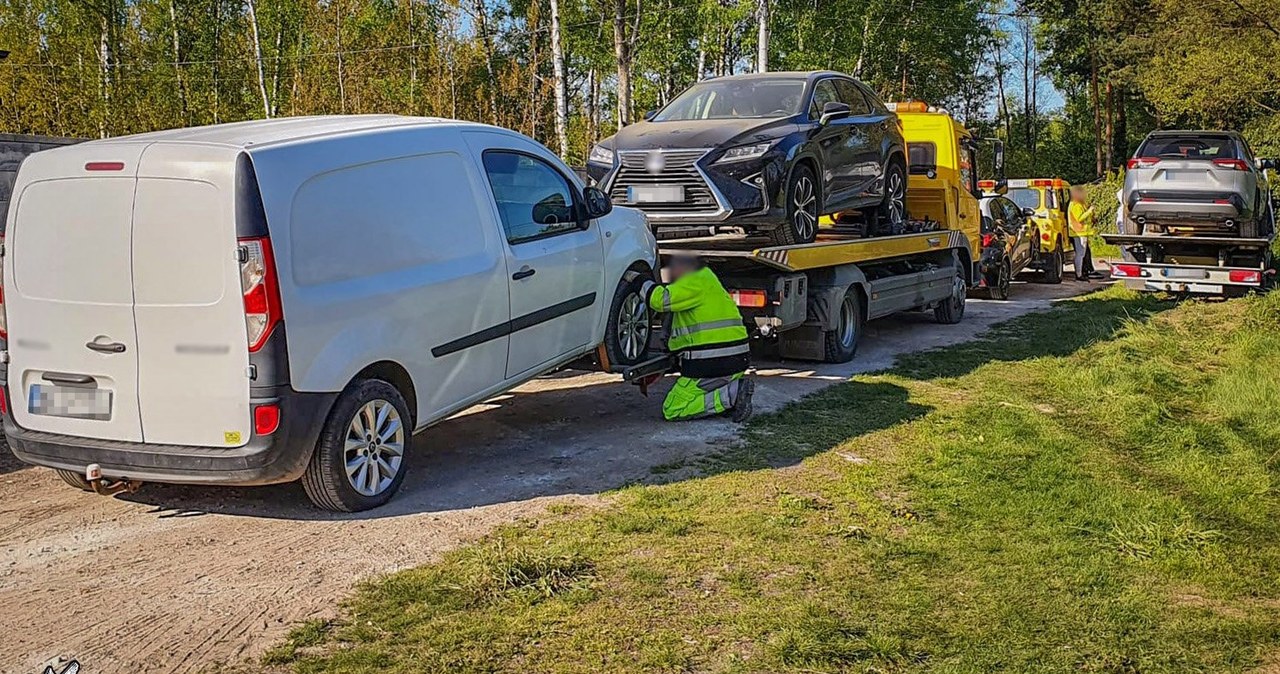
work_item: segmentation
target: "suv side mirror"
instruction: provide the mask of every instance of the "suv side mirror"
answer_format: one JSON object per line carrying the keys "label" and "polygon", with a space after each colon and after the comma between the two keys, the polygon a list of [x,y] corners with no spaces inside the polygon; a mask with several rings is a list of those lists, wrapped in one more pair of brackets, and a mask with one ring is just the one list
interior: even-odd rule
{"label": "suv side mirror", "polygon": [[658,109],[652,109],[654,110],[649,110],[644,113],[643,118],[646,121],[650,121],[656,116],[659,111]]}
{"label": "suv side mirror", "polygon": [[1267,169],[1275,170],[1278,166],[1277,160],[1269,158],[1259,158],[1255,160],[1256,166],[1259,170],[1269,170]]}
{"label": "suv side mirror", "polygon": [[1035,209],[1027,207],[1022,209],[1022,215],[1028,218],[1034,217],[1036,213]]}
{"label": "suv side mirror", "polygon": [[833,121],[846,118],[851,115],[851,108],[847,104],[834,101],[831,101],[824,104],[819,122],[820,126],[825,126]]}
{"label": "suv side mirror", "polygon": [[584,188],[583,193],[584,209],[587,220],[597,219],[609,214],[612,210],[613,206],[610,197],[597,187],[589,186]]}

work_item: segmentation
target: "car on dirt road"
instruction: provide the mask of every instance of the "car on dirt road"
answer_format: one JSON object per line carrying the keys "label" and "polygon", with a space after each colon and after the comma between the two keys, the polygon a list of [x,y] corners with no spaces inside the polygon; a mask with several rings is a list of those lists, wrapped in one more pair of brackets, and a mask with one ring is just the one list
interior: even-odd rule
{"label": "car on dirt road", "polygon": [[1274,160],[1256,158],[1243,136],[1237,132],[1167,130],[1151,132],[1128,161],[1122,197],[1128,216],[1125,226],[1128,234],[1163,233],[1207,234],[1252,238],[1269,236],[1274,225],[1270,189],[1264,170],[1277,167]]}
{"label": "car on dirt road", "polygon": [[590,175],[618,203],[643,209],[654,228],[704,233],[731,228],[769,234],[778,246],[814,241],[821,215],[861,211],[867,231],[895,230],[905,219],[906,153],[900,122],[870,88],[853,78],[834,71],[764,73],[715,78],[697,83],[641,122],[628,126],[591,149],[586,167]]}
{"label": "car on dirt road", "polygon": [[590,354],[621,367],[645,358],[652,318],[630,270],[651,276],[657,264],[656,242],[640,211],[613,207],[605,193],[585,185],[547,148],[515,132],[473,123],[385,115],[282,119],[167,131],[99,141],[34,154],[21,166],[7,223],[2,283],[8,357],[2,363],[5,435],[19,460],[56,469],[65,481],[84,490],[116,491],[144,482],[256,485],[300,480],[315,505],[342,512],[368,509],[388,501],[405,477],[412,434],[492,395]]}
{"label": "car on dirt road", "polygon": [[1011,281],[1031,263],[1035,244],[1035,229],[1030,219],[1034,213],[1034,209],[1021,207],[1010,199],[1002,196],[986,196],[980,201],[982,244],[982,251],[979,265],[982,276],[982,286],[987,289],[991,298],[1003,300],[1008,298]]}

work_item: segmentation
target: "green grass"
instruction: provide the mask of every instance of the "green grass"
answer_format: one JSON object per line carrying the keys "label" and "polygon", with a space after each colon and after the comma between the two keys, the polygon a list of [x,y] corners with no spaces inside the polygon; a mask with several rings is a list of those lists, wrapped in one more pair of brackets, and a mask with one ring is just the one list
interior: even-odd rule
{"label": "green grass", "polygon": [[306,625],[263,666],[307,672],[1137,672],[1244,671],[1276,661],[1280,648],[1280,503],[1275,492],[1280,454],[1280,294],[1231,302],[1179,305],[1111,289],[1002,326],[981,341],[905,358],[891,372],[857,377],[750,423],[739,446],[694,463],[703,477],[619,490],[608,507],[563,512],[538,525],[516,524],[435,564],[366,582],[343,607],[343,620],[332,626]]}

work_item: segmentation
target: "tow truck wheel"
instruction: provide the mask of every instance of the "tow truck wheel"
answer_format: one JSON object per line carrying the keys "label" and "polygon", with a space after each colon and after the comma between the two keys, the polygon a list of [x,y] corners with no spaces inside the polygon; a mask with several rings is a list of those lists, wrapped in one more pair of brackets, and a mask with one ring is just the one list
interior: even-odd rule
{"label": "tow truck wheel", "polygon": [[1061,249],[1046,254],[1044,260],[1044,282],[1051,284],[1056,284],[1061,283],[1064,270],[1064,265],[1063,252]]}
{"label": "tow truck wheel", "polygon": [[957,273],[954,278],[951,296],[943,301],[934,308],[935,319],[938,323],[947,324],[955,324],[960,322],[963,317],[967,292],[967,284],[962,273]]}
{"label": "tow truck wheel", "polygon": [[821,207],[821,196],[814,173],[808,166],[800,165],[795,168],[787,185],[786,198],[787,220],[779,225],[770,232],[774,245],[790,245],[811,243],[816,238]]}
{"label": "tow truck wheel", "polygon": [[860,297],[856,289],[850,286],[841,303],[835,329],[824,332],[824,361],[830,363],[846,363],[854,358],[861,335],[863,326]]}
{"label": "tow truck wheel", "polygon": [[90,492],[94,489],[85,478],[83,474],[75,471],[60,469],[54,469],[55,473],[67,484],[82,491]]}

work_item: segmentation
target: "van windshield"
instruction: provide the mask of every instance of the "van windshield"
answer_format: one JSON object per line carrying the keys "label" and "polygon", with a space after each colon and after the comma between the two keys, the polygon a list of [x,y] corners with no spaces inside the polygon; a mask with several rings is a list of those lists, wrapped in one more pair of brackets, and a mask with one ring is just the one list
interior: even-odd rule
{"label": "van windshield", "polygon": [[744,80],[712,80],[694,85],[675,99],[653,118],[655,122],[719,119],[787,117],[800,112],[805,81],[793,78],[753,78]]}

